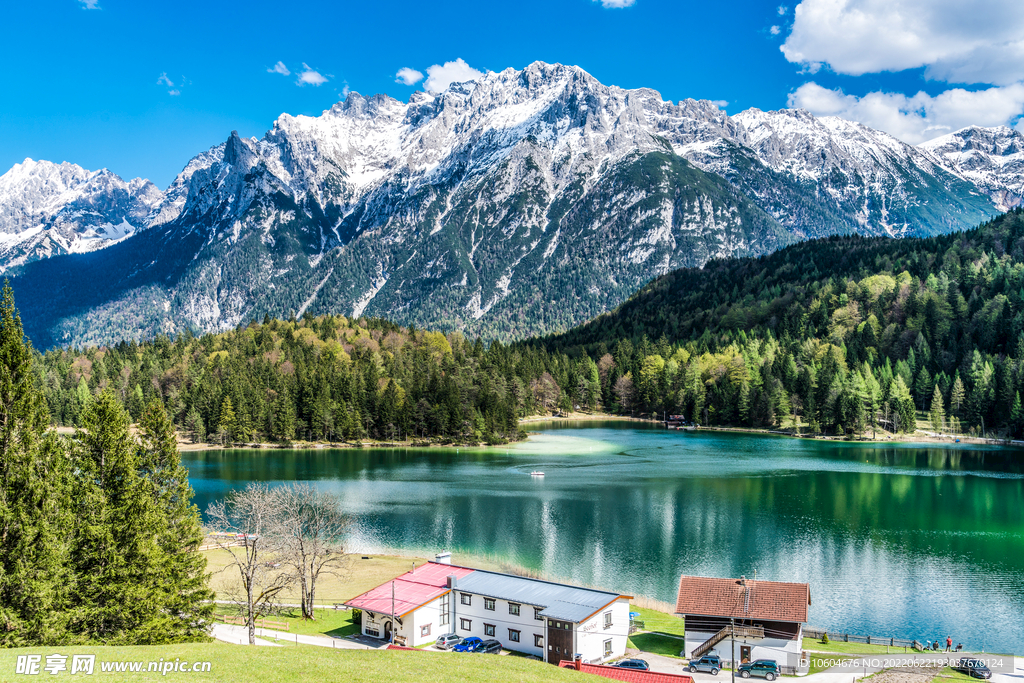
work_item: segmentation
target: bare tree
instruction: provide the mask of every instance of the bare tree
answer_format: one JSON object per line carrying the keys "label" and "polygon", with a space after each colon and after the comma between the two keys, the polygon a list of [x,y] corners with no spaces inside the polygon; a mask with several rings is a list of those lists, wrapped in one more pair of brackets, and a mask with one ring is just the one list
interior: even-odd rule
{"label": "bare tree", "polygon": [[341,512],[340,497],[305,483],[297,483],[277,490],[278,512],[275,518],[272,533],[279,543],[281,562],[287,566],[300,587],[303,618],[313,619],[316,584],[321,574],[341,576],[348,568],[343,542],[351,524],[351,519]]}
{"label": "bare tree", "polygon": [[279,571],[272,561],[277,551],[273,531],[279,507],[279,496],[265,484],[252,482],[244,489],[233,491],[223,500],[211,503],[207,510],[208,526],[216,533],[211,537],[219,547],[230,553],[232,560],[223,571],[235,568],[239,571],[244,594],[231,596],[245,616],[250,645],[255,644],[255,620],[274,608],[277,596],[291,581],[290,573]]}

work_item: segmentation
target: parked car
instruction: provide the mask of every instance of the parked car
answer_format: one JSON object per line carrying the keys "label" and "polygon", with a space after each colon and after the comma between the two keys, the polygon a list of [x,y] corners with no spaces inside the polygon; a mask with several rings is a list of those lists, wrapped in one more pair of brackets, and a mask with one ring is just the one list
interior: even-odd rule
{"label": "parked car", "polygon": [[781,673],[778,663],[774,660],[760,659],[740,665],[736,670],[742,678],[758,677],[762,677],[769,681],[775,680]]}
{"label": "parked car", "polygon": [[623,668],[646,671],[649,670],[649,665],[645,660],[633,658],[635,659],[628,659],[622,660],[614,664],[613,666]]}
{"label": "parked car", "polygon": [[975,678],[986,679],[990,679],[992,675],[991,671],[984,662],[970,658],[961,658],[954,669]]}
{"label": "parked car", "polygon": [[479,647],[482,642],[482,639],[478,637],[470,637],[462,640],[459,644],[456,645],[451,649],[455,652],[474,652]]}
{"label": "parked car", "polygon": [[691,673],[695,673],[699,671],[707,671],[716,676],[722,668],[721,658],[716,655],[706,655],[696,659],[691,659],[688,664],[688,668]]}
{"label": "parked car", "polygon": [[452,648],[460,643],[462,639],[454,633],[450,633],[439,636],[434,644],[438,649],[447,650]]}
{"label": "parked car", "polygon": [[500,653],[502,648],[500,641],[493,639],[489,639],[481,642],[473,651],[477,653],[494,654]]}

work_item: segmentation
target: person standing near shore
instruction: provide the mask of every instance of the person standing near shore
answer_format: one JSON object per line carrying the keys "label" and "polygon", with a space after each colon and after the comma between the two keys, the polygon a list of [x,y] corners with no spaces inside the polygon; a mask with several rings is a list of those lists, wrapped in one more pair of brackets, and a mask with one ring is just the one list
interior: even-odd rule
{"label": "person standing near shore", "polygon": [[946,643],[946,652],[951,652],[952,650],[952,641],[951,636],[947,636]]}

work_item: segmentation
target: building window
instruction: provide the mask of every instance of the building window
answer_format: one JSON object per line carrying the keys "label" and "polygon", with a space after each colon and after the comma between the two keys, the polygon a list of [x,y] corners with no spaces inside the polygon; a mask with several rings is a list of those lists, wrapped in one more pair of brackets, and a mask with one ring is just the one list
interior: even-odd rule
{"label": "building window", "polygon": [[429,636],[431,633],[431,626],[432,625],[428,624],[421,627],[421,636]]}
{"label": "building window", "polygon": [[604,657],[608,657],[612,656],[612,640],[608,639],[610,640],[605,640],[603,645]]}
{"label": "building window", "polygon": [[520,642],[520,631],[513,629],[509,629],[509,640],[512,642]]}
{"label": "building window", "polygon": [[493,637],[495,634],[495,625],[491,624],[486,624],[485,622],[484,627],[484,635]]}
{"label": "building window", "polygon": [[554,627],[555,622],[553,620],[549,619],[548,622],[548,626],[550,627]]}
{"label": "building window", "polygon": [[380,633],[379,629],[377,625],[367,626],[366,631],[366,635],[374,637],[380,637]]}
{"label": "building window", "polygon": [[472,596],[469,594],[461,593],[461,605],[471,605],[471,600]]}
{"label": "building window", "polygon": [[534,641],[535,647],[543,648],[544,644],[543,636],[539,634],[534,634]]}
{"label": "building window", "polygon": [[521,606],[517,603],[509,603],[509,615],[520,616],[520,610]]}
{"label": "building window", "polygon": [[608,629],[612,627],[612,613],[613,612],[609,611],[604,613],[604,629]]}
{"label": "building window", "polygon": [[443,626],[449,624],[450,603],[451,593],[447,593],[441,597],[439,607],[440,616],[439,619],[439,625]]}
{"label": "building window", "polygon": [[534,616],[535,620],[539,620],[542,621],[544,620],[542,616],[541,617],[542,608],[536,607],[534,607]]}
{"label": "building window", "polygon": [[465,631],[471,631],[471,627],[472,621],[464,618],[460,618],[460,628]]}
{"label": "building window", "polygon": [[495,610],[495,599],[485,598],[484,601],[484,606],[486,610],[491,610],[491,611]]}

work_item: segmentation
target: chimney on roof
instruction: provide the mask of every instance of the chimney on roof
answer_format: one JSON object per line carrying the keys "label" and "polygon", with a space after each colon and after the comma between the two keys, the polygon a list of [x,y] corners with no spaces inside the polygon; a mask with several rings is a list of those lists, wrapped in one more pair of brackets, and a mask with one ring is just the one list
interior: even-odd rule
{"label": "chimney on roof", "polygon": [[744,586],[746,586],[746,579],[745,575],[741,575],[740,584]]}
{"label": "chimney on roof", "polygon": [[582,658],[582,654],[576,654],[574,658],[574,667],[577,671],[581,671]]}
{"label": "chimney on roof", "polygon": [[451,555],[452,555],[450,551],[444,551],[446,552],[439,553],[435,555],[435,562],[441,564],[451,565]]}
{"label": "chimney on roof", "polygon": [[447,575],[447,587],[450,589],[455,589],[457,586],[457,576],[453,574]]}

